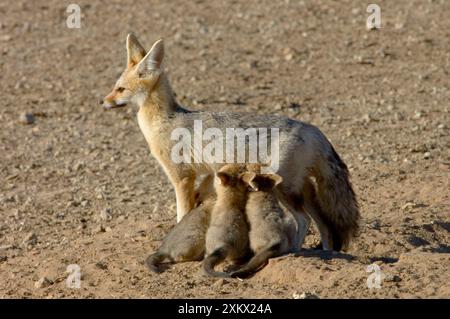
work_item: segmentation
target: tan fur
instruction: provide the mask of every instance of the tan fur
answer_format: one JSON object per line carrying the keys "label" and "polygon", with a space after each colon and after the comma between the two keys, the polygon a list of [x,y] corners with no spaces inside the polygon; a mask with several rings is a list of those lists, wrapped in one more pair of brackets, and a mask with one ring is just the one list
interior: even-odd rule
{"label": "tan fur", "polygon": [[245,265],[231,273],[231,277],[245,277],[253,273],[266,264],[269,258],[276,257],[297,250],[298,242],[297,226],[295,220],[290,214],[286,215],[280,206],[277,198],[274,192],[274,188],[282,182],[282,178],[278,175],[274,174],[263,174],[245,173],[243,178],[253,190],[248,196],[248,200],[246,206],[246,214],[250,229],[249,233],[250,247],[255,256]]}
{"label": "tan fur", "polygon": [[216,198],[212,183],[212,176],[207,176],[198,187],[196,191],[197,207],[187,214],[179,223],[174,226],[164,239],[161,245],[157,251],[146,259],[146,263],[149,269],[155,272],[161,272],[160,264],[165,260],[176,263],[190,261],[198,261],[203,259],[205,252],[205,238],[207,229],[209,225],[211,211],[215,203]]}
{"label": "tan fur", "polygon": [[203,265],[206,272],[211,275],[216,276],[228,276],[224,273],[215,272],[214,267],[224,260],[229,260],[236,263],[248,254],[248,227],[245,215],[245,207],[247,199],[247,185],[242,181],[241,176],[245,168],[234,165],[226,165],[218,172],[214,181],[214,185],[217,195],[217,199],[212,211],[210,225],[206,234],[206,253]]}
{"label": "tan fur", "polygon": [[[227,128],[245,128],[275,127],[280,129],[279,150],[279,167],[276,173],[285,180],[277,189],[277,197],[291,212],[298,222],[300,248],[309,226],[310,215],[319,223],[324,247],[333,247],[328,239],[330,230],[338,247],[347,245],[358,229],[359,214],[355,197],[344,165],[329,142],[319,129],[309,124],[275,115],[263,115],[240,113],[224,113],[195,112],[187,110],[176,103],[168,80],[162,68],[163,50],[162,41],[156,42],[148,53],[136,65],[135,63],[144,51],[134,36],[127,36],[128,59],[127,68],[118,80],[114,89],[105,99],[104,106],[108,108],[123,106],[130,102],[134,102],[139,105],[138,119],[139,125],[149,145],[151,152],[161,165],[174,187],[177,201],[177,221],[194,207],[194,186],[196,177],[203,174],[217,172],[225,163],[210,164],[204,163],[187,163],[175,164],[171,159],[171,150],[176,141],[171,141],[171,132],[176,128],[186,128],[192,131],[194,120],[201,120],[205,129],[211,127],[218,128],[223,131]],[[302,202],[305,181],[314,176],[317,182],[317,200],[312,203],[308,212]]]}

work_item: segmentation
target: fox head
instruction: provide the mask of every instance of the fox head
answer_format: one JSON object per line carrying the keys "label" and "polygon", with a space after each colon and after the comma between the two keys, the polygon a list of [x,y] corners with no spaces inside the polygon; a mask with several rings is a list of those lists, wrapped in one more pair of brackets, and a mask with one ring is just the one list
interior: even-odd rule
{"label": "fox head", "polygon": [[279,184],[283,181],[283,178],[277,174],[256,174],[252,172],[247,172],[243,174],[242,178],[245,183],[248,184],[253,191],[269,191],[275,188]]}
{"label": "fox head", "polygon": [[216,173],[216,177],[214,181],[214,188],[218,194],[228,189],[232,189],[241,192],[245,192],[248,188],[246,181],[244,178],[245,174],[248,174],[247,178],[251,178],[257,175],[251,172],[245,172],[245,166],[241,165],[228,164],[224,166]]}
{"label": "fox head", "polygon": [[108,109],[125,106],[131,102],[141,105],[152,92],[162,73],[162,65],[164,54],[164,47],[162,39],[155,42],[150,51],[146,51],[133,34],[127,36],[126,48],[127,46],[127,64],[126,68],[117,81],[112,91],[103,99],[102,103],[104,108]]}

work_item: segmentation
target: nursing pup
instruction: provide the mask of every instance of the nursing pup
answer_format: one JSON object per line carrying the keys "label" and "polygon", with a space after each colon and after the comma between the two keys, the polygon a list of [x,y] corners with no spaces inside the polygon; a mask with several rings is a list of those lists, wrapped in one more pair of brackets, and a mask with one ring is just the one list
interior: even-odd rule
{"label": "nursing pup", "polygon": [[[217,172],[214,182],[217,199],[211,214],[211,222],[206,234],[206,253],[203,265],[204,271],[211,276],[220,277],[230,277],[229,273],[223,272],[219,272],[214,269],[216,265],[226,260],[232,261],[235,264],[239,264],[247,256],[249,248],[248,243],[248,226],[245,214],[245,208],[247,200],[248,184],[242,179],[245,171],[245,166],[230,165],[226,165]],[[246,173],[247,178],[251,178],[253,173]]]}
{"label": "nursing pup", "polygon": [[199,261],[203,259],[205,252],[205,236],[209,223],[211,211],[215,203],[216,198],[213,187],[213,175],[208,175],[202,182],[197,189],[196,194],[196,201],[198,206],[185,215],[181,221],[173,227],[163,240],[162,244],[158,250],[147,258],[145,262],[148,268],[154,272],[158,273],[162,272],[161,263],[167,260],[174,263],[189,261]]}
{"label": "nursing pup", "polygon": [[254,254],[248,263],[230,274],[233,277],[239,277],[244,278],[254,273],[267,263],[268,259],[282,255],[295,250],[298,248],[298,240],[297,225],[295,220],[291,214],[286,214],[280,206],[276,196],[274,190],[282,181],[282,177],[276,174],[256,174],[252,172],[243,173],[242,179],[246,181],[253,191],[249,192],[246,207],[246,214],[250,229],[249,234],[250,247]]}

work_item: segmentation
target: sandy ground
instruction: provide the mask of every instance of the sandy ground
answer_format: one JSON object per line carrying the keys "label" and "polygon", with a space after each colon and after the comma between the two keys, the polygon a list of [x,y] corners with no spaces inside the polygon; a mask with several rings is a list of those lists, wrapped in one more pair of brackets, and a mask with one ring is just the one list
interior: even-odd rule
{"label": "sandy ground", "polygon": [[[139,298],[206,297],[229,298],[253,297],[290,298],[308,292],[322,298],[450,298],[450,264],[449,132],[450,124],[450,2],[445,0],[425,1],[377,1],[382,11],[382,29],[366,31],[366,5],[360,1],[190,1],[108,1],[106,5],[96,1],[78,1],[82,10],[81,29],[66,28],[66,7],[71,1],[46,1],[0,1],[0,81],[1,85],[0,134],[0,297],[69,298],[135,297]],[[136,107],[106,112],[97,103],[110,89],[125,65],[125,37],[129,31],[135,32],[147,47],[162,36],[166,43],[166,66],[179,102],[192,109],[219,110],[282,114],[315,124],[328,136],[350,168],[363,219],[361,235],[345,254],[326,255],[308,249],[300,256],[285,256],[271,260],[269,265],[249,280],[215,280],[203,276],[198,263],[177,264],[161,275],[148,272],[142,262],[159,244],[164,235],[175,223],[175,195],[160,166],[151,156],[136,121]],[[383,276],[380,289],[368,289],[366,266],[372,263],[379,265]],[[67,267],[70,263],[79,265],[82,276],[80,290],[66,287]],[[35,124],[24,125],[18,120],[22,112],[34,113]],[[314,246],[320,240],[313,230],[307,238],[306,248]]]}

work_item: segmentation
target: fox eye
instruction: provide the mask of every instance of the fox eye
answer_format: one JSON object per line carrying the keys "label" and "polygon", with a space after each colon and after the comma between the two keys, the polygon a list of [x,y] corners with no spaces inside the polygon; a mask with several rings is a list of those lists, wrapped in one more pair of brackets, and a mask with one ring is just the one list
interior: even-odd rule
{"label": "fox eye", "polygon": [[115,90],[117,90],[117,92],[121,93],[122,92],[126,89],[123,87],[119,87]]}

